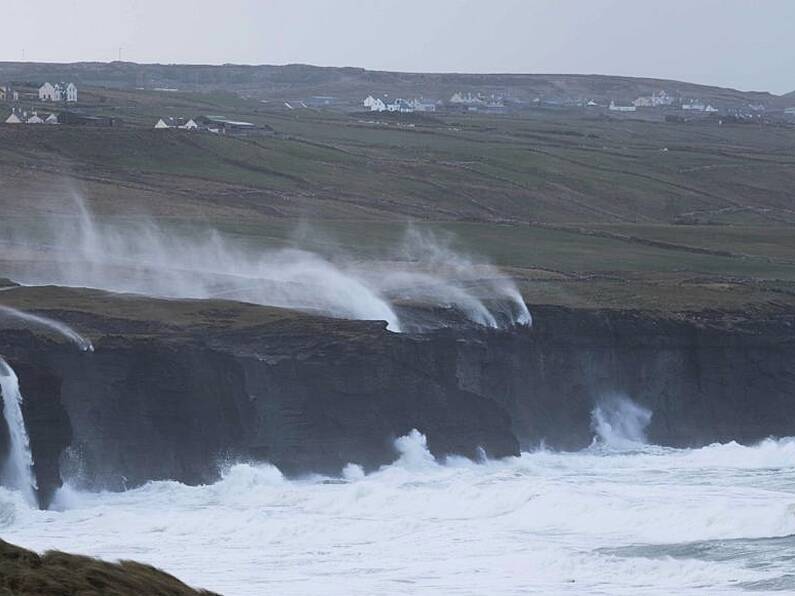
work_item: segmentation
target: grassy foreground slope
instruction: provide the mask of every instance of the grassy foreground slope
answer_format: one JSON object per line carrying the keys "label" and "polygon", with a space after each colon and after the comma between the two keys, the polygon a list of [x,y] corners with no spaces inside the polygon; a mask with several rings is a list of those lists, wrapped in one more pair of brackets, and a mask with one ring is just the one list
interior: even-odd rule
{"label": "grassy foreground slope", "polygon": [[212,596],[213,593],[192,589],[175,578],[150,566],[130,561],[110,563],[87,557],[52,551],[40,555],[0,540],[0,596],[201,596]]}
{"label": "grassy foreground slope", "polygon": [[[795,128],[701,121],[686,124],[600,116],[581,111],[537,110],[518,116],[464,114],[395,116],[296,109],[225,94],[172,93],[95,88],[86,90],[85,100],[96,112],[121,117],[129,126],[117,129],[0,126],[0,229],[35,227],[42,217],[73,217],[72,192],[81,193],[100,217],[113,222],[147,213],[167,226],[211,225],[249,246],[275,246],[290,241],[307,221],[319,233],[304,234],[304,244],[320,249],[327,242],[357,257],[381,256],[400,241],[407,223],[456,236],[458,249],[484,256],[516,276],[528,301],[585,307],[681,309],[724,308],[789,308],[795,304]],[[273,134],[236,138],[150,128],[159,115],[191,116],[217,113],[271,127]],[[9,248],[0,258],[14,259]]]}

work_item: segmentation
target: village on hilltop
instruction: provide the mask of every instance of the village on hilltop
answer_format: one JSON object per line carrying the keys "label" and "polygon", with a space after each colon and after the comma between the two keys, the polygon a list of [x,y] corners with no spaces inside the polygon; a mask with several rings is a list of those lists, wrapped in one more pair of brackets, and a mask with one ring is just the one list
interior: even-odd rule
{"label": "village on hilltop", "polygon": [[[430,98],[421,94],[408,96],[386,93],[372,93],[359,102],[353,97],[340,98],[326,95],[275,101],[248,95],[239,95],[242,99],[257,100],[273,109],[301,110],[331,110],[350,113],[362,112],[403,114],[422,113],[454,114],[458,113],[528,115],[542,111],[557,111],[572,115],[577,112],[604,118],[624,119],[629,118],[680,123],[712,120],[719,125],[728,122],[795,123],[795,107],[777,108],[760,103],[752,103],[742,99],[708,98],[688,95],[663,89],[634,97],[611,97],[606,94],[589,96],[537,95],[528,94],[518,97],[513,93],[497,88],[487,91],[479,90],[457,90],[442,98]],[[38,82],[0,84],[0,123],[11,125],[64,125],[97,127],[144,126],[139,117],[130,122],[122,122],[112,102],[107,102],[102,93],[95,90],[88,92],[89,100],[81,100],[76,82]],[[237,135],[266,134],[273,132],[270,127],[217,115],[187,116],[171,115],[156,118],[150,126],[156,130],[178,130]],[[148,92],[171,93],[180,91],[174,88],[154,87]],[[148,91],[137,87],[135,91]]]}
{"label": "village on hilltop", "polygon": [[[531,102],[523,101],[497,94],[489,94],[461,91],[455,92],[446,100],[428,100],[422,97],[407,99],[399,97],[369,95],[361,102],[365,110],[373,112],[393,112],[402,113],[448,111],[480,112],[498,114],[513,112],[534,108],[560,109],[564,108],[589,110],[595,112],[602,111],[619,115],[623,113],[639,113],[656,111],[670,115],[669,120],[685,120],[695,114],[714,115],[718,114],[743,119],[753,119],[767,110],[766,106],[759,104],[729,105],[718,107],[698,97],[683,97],[660,90],[649,95],[637,97],[633,100],[612,99],[608,102],[601,102],[595,98],[543,97],[536,97]],[[795,107],[784,111],[795,116]],[[674,115],[677,111],[684,113],[678,118]]]}

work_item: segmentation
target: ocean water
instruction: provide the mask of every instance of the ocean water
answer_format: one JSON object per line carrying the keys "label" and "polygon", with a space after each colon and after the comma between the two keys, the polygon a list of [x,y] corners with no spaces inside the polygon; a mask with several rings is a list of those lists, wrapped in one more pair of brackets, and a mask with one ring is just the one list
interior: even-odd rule
{"label": "ocean water", "polygon": [[534,452],[503,460],[477,463],[459,458],[437,463],[425,448],[424,437],[416,432],[396,441],[396,462],[368,475],[352,463],[339,478],[316,477],[287,481],[277,469],[267,464],[233,464],[216,484],[191,488],[174,482],[156,482],[122,493],[83,493],[66,487],[59,492],[54,511],[34,511],[16,492],[0,491],[0,537],[35,550],[61,549],[110,559],[129,558],[155,564],[190,584],[232,595],[508,594],[688,594],[787,593],[795,591],[795,440],[767,440],[753,447],[725,443],[687,451],[622,442],[619,450],[602,441],[579,453]]}

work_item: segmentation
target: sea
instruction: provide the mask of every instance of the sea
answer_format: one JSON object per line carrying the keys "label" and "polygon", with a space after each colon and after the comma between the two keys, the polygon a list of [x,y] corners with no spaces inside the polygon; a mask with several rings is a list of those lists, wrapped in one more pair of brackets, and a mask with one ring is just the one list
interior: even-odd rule
{"label": "sea", "polygon": [[288,479],[269,463],[230,463],[217,483],[201,487],[166,481],[153,482],[125,492],[84,492],[65,484],[49,511],[31,508],[20,493],[0,488],[0,537],[35,550],[57,549],[114,560],[131,559],[153,564],[191,585],[230,596],[424,594],[467,595],[568,594],[779,594],[795,592],[795,439],[766,440],[756,445],[716,444],[696,449],[664,448],[602,434],[583,452],[563,453],[540,448],[508,459],[476,462],[455,457],[439,461],[429,453],[424,436],[415,431],[395,441],[395,462],[367,474],[353,461],[336,477],[316,476]]}

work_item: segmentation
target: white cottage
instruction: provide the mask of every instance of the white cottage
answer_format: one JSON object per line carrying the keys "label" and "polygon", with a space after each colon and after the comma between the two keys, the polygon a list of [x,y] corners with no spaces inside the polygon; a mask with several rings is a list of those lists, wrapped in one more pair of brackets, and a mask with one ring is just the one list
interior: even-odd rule
{"label": "white cottage", "polygon": [[74,83],[68,82],[70,83],[60,83],[58,86],[61,91],[62,99],[67,102],[73,103],[78,101],[78,92],[77,88]]}
{"label": "white cottage", "polygon": [[20,124],[23,122],[22,121],[14,111],[5,121],[6,124]]}
{"label": "white cottage", "polygon": [[57,115],[53,113],[51,113],[44,121],[44,123],[50,125],[59,124],[59,121]]}
{"label": "white cottage", "polygon": [[43,124],[44,120],[40,117],[35,112],[26,120],[26,124]]}
{"label": "white cottage", "polygon": [[376,98],[370,95],[363,102],[363,106],[371,111],[376,112],[382,112],[387,110],[387,104],[384,100],[380,98]]}
{"label": "white cottage", "polygon": [[155,129],[168,129],[172,127],[170,124],[171,120],[170,118],[160,118],[156,123],[154,126]]}
{"label": "white cottage", "polygon": [[60,90],[56,88],[56,86],[46,81],[38,90],[39,101],[49,101],[53,102],[60,101],[61,97]]}

